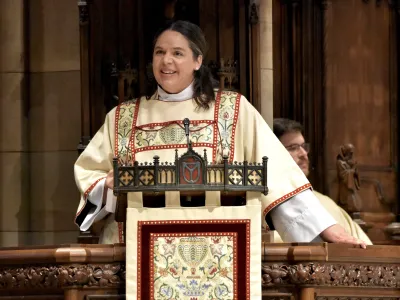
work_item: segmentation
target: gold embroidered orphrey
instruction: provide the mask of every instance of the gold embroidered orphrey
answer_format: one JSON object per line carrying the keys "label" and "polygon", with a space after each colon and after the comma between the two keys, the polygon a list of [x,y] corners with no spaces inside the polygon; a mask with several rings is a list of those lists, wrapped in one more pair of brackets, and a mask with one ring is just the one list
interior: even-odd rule
{"label": "gold embroidered orphrey", "polygon": [[[184,129],[182,125],[182,120],[168,121],[169,122],[145,124],[140,126],[136,126],[136,122],[140,106],[140,99],[135,99],[123,103],[118,106],[116,111],[115,126],[115,151],[114,155],[124,161],[134,162],[135,158],[135,153],[149,150],[183,148],[187,148]],[[222,160],[222,150],[228,150],[229,154],[229,161],[232,162],[234,154],[234,138],[240,102],[240,94],[233,92],[218,92],[216,95],[216,101],[214,109],[214,120],[191,120],[190,136],[193,147],[208,147],[213,148],[213,162]]]}
{"label": "gold embroidered orphrey", "polygon": [[237,294],[237,274],[236,270],[237,262],[237,232],[230,232],[228,233],[172,233],[151,234],[150,249],[150,295],[151,299],[169,299],[174,296],[177,299],[212,299],[215,297],[222,300],[229,299],[234,299]]}

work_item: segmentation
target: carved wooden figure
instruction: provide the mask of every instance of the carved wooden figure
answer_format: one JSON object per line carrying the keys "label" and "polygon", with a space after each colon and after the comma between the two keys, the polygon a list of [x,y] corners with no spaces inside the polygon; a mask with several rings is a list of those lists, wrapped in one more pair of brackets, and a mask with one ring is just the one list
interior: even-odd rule
{"label": "carved wooden figure", "polygon": [[356,213],[362,211],[362,202],[358,192],[360,188],[360,181],[357,168],[357,161],[353,158],[354,150],[354,146],[351,144],[346,144],[340,147],[340,152],[337,157],[337,170],[339,186],[339,192],[338,197],[339,205],[343,207],[347,212],[352,213]]}

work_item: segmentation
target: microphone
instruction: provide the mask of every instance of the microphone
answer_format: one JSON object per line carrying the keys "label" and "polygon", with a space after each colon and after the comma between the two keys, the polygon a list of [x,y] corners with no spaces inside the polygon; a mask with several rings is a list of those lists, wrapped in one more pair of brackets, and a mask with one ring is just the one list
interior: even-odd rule
{"label": "microphone", "polygon": [[185,130],[185,134],[187,138],[187,142],[189,148],[190,147],[190,143],[189,136],[190,132],[189,131],[190,120],[187,118],[186,117],[183,121],[184,128]]}

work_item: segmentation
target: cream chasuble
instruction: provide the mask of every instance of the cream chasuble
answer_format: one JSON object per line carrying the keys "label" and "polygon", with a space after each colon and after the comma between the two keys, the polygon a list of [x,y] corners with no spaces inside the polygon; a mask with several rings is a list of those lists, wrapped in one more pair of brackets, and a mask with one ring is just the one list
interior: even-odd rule
{"label": "cream chasuble", "polygon": [[[154,155],[158,155],[161,162],[174,162],[176,148],[180,155],[188,150],[182,122],[184,118],[190,118],[190,137],[193,149],[201,155],[205,149],[209,161],[220,161],[223,154],[228,154],[230,162],[238,161],[261,162],[263,156],[268,156],[268,182],[269,192],[267,196],[262,196],[263,226],[269,229],[265,216],[276,206],[303,191],[312,188],[307,179],[255,108],[242,95],[232,92],[217,93],[216,99],[208,110],[198,109],[193,99],[181,101],[161,101],[155,96],[148,100],[144,96],[138,100],[125,102],[108,113],[105,122],[75,164],[75,178],[82,195],[75,222],[85,231],[92,222],[104,217],[107,213],[102,206],[91,203],[91,193],[103,193],[104,179],[112,167],[112,158],[117,156],[124,160],[144,162],[151,162]],[[113,214],[109,214],[101,238],[101,243],[113,243],[122,242],[122,232],[114,220]]]}
{"label": "cream chasuble", "polygon": [[[322,205],[332,216],[337,222],[340,225],[346,230],[346,232],[354,237],[362,240],[368,245],[372,245],[372,243],[368,236],[365,233],[358,224],[354,222],[347,212],[340,207],[330,198],[316,191],[313,191],[314,194],[319,201]],[[281,237],[277,231],[274,231],[274,243],[282,243],[283,241]]]}

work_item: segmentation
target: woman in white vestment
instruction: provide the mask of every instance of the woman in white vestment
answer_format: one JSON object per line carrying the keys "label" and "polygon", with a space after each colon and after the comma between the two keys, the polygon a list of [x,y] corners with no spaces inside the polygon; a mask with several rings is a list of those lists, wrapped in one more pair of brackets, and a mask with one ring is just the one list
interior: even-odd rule
{"label": "woman in white vestment", "polygon": [[123,242],[121,231],[114,219],[115,199],[112,192],[113,184],[112,159],[117,156],[131,161],[150,162],[156,153],[162,161],[174,162],[175,149],[179,149],[180,153],[185,152],[187,146],[182,124],[184,118],[191,119],[190,136],[194,150],[199,153],[207,152],[207,156],[214,161],[221,161],[223,153],[228,155],[230,162],[237,161],[261,162],[263,156],[268,156],[268,196],[262,196],[263,224],[266,230],[275,228],[285,242],[308,242],[321,240],[362,245],[365,248],[365,243],[348,235],[320,204],[311,191],[311,186],[305,176],[273,133],[261,116],[245,97],[235,92],[214,91],[210,72],[203,62],[207,47],[205,38],[199,27],[189,22],[179,21],[167,25],[155,38],[153,53],[153,72],[156,84],[147,96],[123,103],[109,112],[103,125],[77,160],[74,168],[76,183],[82,195],[75,222],[83,231],[103,219],[101,243],[112,243]]}

